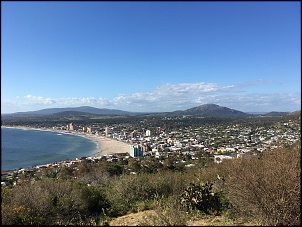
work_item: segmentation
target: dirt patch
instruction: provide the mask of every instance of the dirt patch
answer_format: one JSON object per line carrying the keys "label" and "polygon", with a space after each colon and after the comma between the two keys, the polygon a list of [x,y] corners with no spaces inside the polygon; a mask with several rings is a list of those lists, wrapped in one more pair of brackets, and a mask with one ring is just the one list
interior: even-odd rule
{"label": "dirt patch", "polygon": [[[158,226],[159,222],[158,221],[160,218],[154,210],[147,210],[142,212],[127,214],[129,215],[122,216],[114,219],[109,222],[109,226]],[[231,220],[223,216],[209,216],[207,217],[197,217],[193,218],[186,223],[186,226],[236,226],[240,225],[247,226],[259,226],[259,224],[253,223],[247,223],[237,220]]]}
{"label": "dirt patch", "polygon": [[157,217],[157,215],[155,211],[153,210],[147,210],[145,211],[140,212],[136,213],[133,213],[123,216],[116,218],[109,222],[109,226],[135,226],[152,225],[152,224]]}

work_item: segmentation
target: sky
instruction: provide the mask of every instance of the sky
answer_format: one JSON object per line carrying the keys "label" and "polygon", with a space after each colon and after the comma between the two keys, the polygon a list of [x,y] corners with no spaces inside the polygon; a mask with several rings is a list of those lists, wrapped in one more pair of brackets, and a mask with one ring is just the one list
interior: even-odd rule
{"label": "sky", "polygon": [[206,104],[215,104],[245,112],[295,111],[301,109],[301,1],[295,1],[257,1],[253,2],[247,1],[232,2],[218,1],[201,2],[195,1],[72,1],[1,1],[1,113],[9,113],[39,110],[49,108],[88,106],[137,112],[166,112],[186,109]]}

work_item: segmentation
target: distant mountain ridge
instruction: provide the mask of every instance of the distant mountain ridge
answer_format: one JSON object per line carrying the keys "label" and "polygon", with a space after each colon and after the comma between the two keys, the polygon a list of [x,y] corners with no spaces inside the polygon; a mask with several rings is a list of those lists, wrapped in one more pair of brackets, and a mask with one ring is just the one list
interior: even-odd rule
{"label": "distant mountain ridge", "polygon": [[[86,106],[82,106],[80,107],[56,108],[51,108],[34,111],[22,112],[13,113],[9,114],[1,114],[2,117],[9,116],[16,117],[47,116],[54,115],[58,116],[73,115],[83,115],[87,114],[102,115],[132,115],[147,114],[146,112],[142,113],[138,112],[132,112],[114,109],[98,108]],[[173,112],[152,113],[147,113],[149,114],[160,114],[163,116],[182,116],[186,115],[204,117],[217,117],[215,118],[224,117],[244,117],[255,116],[256,114],[247,113],[214,104],[206,104],[184,110],[172,111]],[[265,114],[258,114],[264,116],[284,116],[290,114],[290,112],[279,112],[273,111]]]}
{"label": "distant mountain ridge", "polygon": [[266,116],[285,116],[291,113],[289,112],[282,112],[273,111],[269,112],[265,114],[262,115]]}
{"label": "distant mountain ridge", "polygon": [[78,107],[58,108],[51,108],[34,111],[23,112],[19,112],[10,114],[6,114],[6,115],[25,116],[30,116],[45,115],[54,114],[62,112],[72,112],[70,111],[78,112],[94,114],[101,115],[121,115],[132,114],[132,112],[125,111],[113,109],[100,108],[96,108],[87,106],[80,106],[82,107]]}

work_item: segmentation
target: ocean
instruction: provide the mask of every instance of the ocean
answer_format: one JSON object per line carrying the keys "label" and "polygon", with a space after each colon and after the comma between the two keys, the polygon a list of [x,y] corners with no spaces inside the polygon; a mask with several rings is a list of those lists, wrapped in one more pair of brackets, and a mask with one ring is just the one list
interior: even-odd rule
{"label": "ocean", "polygon": [[72,135],[65,133],[61,133],[50,131],[32,130],[28,129],[10,128],[1,128],[1,171],[12,170],[22,168],[28,168],[33,166],[68,160],[73,160],[79,157],[95,156],[98,144],[93,141],[82,136]]}

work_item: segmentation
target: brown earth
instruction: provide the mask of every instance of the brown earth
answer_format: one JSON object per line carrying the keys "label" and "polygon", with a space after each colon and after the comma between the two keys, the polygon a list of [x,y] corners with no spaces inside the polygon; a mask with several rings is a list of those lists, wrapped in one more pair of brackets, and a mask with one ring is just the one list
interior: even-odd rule
{"label": "brown earth", "polygon": [[[122,216],[114,219],[109,222],[109,226],[160,226],[157,224],[158,217],[157,213],[153,210],[147,210],[142,212],[127,214],[129,215]],[[186,226],[239,226],[237,225],[246,226],[254,226],[258,224],[254,223],[245,223],[238,220],[236,221],[225,218],[227,217],[219,216],[210,216],[206,218],[194,218],[191,220],[187,222]]]}
{"label": "brown earth", "polygon": [[155,211],[151,210],[148,210],[140,212],[136,213],[133,213],[123,216],[116,218],[109,222],[109,226],[136,226],[149,225],[153,223],[153,219],[157,217],[157,215]]}

